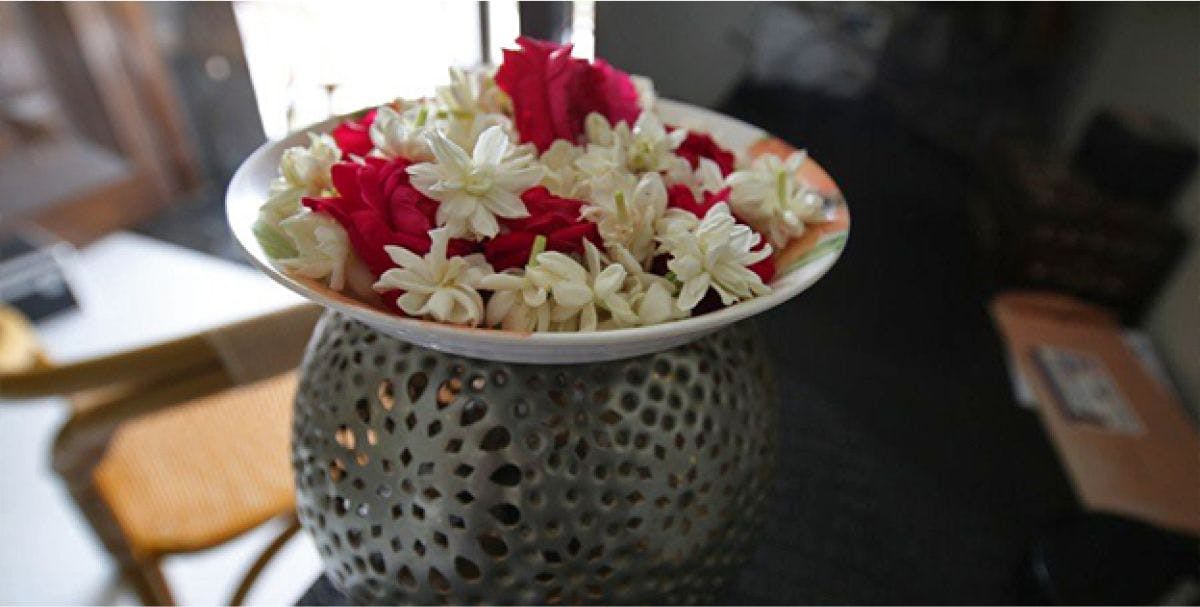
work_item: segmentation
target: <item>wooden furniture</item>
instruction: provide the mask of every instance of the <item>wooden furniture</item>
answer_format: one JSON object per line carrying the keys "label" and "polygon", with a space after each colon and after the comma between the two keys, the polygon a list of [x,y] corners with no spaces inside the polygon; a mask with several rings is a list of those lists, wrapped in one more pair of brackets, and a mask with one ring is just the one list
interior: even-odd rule
{"label": "wooden furniture", "polygon": [[288,455],[292,396],[296,380],[293,372],[320,311],[316,306],[304,305],[158,345],[57,367],[36,353],[19,320],[0,324],[0,359],[27,361],[25,370],[0,369],[0,397],[17,398],[62,394],[70,396],[72,414],[54,442],[53,467],[63,477],[74,500],[146,604],[171,604],[173,598],[159,567],[165,555],[210,549],[276,517],[287,517],[288,525],[246,574],[231,602],[238,605],[269,559],[296,530],[291,467]]}
{"label": "wooden furniture", "polygon": [[1168,277],[1186,243],[1186,237],[1167,214],[1131,201],[1106,195],[1063,163],[1038,147],[1016,140],[998,143],[983,175],[984,190],[972,202],[972,211],[984,261],[989,266],[996,289],[1031,289],[1061,292],[1113,309],[1128,323],[1135,324],[1149,306],[1163,283]]}
{"label": "wooden furniture", "polygon": [[[167,64],[155,38],[148,7],[140,3],[55,3],[0,5],[0,37],[8,38],[5,50],[21,56],[10,65],[25,78],[0,78],[0,123],[8,123],[12,132],[25,133],[6,146],[0,145],[0,181],[11,194],[0,202],[0,215],[31,220],[77,246],[145,218],[201,184],[194,147]],[[27,127],[7,109],[33,105],[48,116],[55,133]]]}

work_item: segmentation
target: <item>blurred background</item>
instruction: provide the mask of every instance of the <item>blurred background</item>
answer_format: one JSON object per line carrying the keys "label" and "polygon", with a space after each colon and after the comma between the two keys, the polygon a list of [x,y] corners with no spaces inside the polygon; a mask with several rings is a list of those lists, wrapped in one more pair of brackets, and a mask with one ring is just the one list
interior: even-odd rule
{"label": "blurred background", "polygon": [[[576,44],[576,55],[602,57],[625,71],[652,77],[661,96],[713,108],[762,127],[816,157],[842,187],[855,219],[848,249],[829,277],[765,318],[781,377],[783,458],[769,541],[731,591],[739,602],[1191,602],[1200,600],[1194,548],[1200,529],[1200,251],[1195,244],[1200,221],[1200,5],[1193,3],[712,3],[492,2],[0,3],[0,301],[11,307],[0,319],[0,343],[12,349],[21,326],[40,344],[40,366],[96,359],[295,305],[299,300],[250,270],[225,225],[222,192],[240,163],[260,144],[332,115],[427,92],[446,79],[446,67],[494,61],[519,33]],[[135,470],[100,483],[93,464],[109,456],[126,418],[104,417],[101,431],[69,432],[89,408],[74,397],[0,400],[0,603],[225,603],[263,548],[287,528],[287,499],[192,544],[138,548],[110,483],[142,483]],[[248,595],[249,602],[295,603],[320,574],[316,552],[302,534],[287,540]],[[1081,403],[1048,355],[1030,358],[1021,345],[1060,334],[1109,366],[1087,385],[1125,386],[1125,394]],[[145,514],[148,527],[164,533],[208,487],[188,486],[178,505]],[[1031,388],[1028,373],[1047,372],[1057,394]],[[9,372],[34,359],[0,351]],[[1057,407],[1093,426],[1062,424]],[[140,569],[153,552],[154,572]]]}

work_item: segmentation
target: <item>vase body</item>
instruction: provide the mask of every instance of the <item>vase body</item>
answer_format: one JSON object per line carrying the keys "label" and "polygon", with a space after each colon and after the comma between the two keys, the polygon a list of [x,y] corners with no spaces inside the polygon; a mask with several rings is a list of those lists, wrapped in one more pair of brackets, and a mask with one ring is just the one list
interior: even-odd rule
{"label": "vase body", "polygon": [[766,355],[752,327],[737,324],[685,346],[657,354],[613,362],[555,366],[510,364],[465,358],[417,347],[334,313],[327,313],[317,328],[305,358],[295,407],[293,453],[300,520],[317,545],[330,580],[357,603],[468,604],[703,603],[713,601],[745,557],[766,505],[774,453],[774,393]]}

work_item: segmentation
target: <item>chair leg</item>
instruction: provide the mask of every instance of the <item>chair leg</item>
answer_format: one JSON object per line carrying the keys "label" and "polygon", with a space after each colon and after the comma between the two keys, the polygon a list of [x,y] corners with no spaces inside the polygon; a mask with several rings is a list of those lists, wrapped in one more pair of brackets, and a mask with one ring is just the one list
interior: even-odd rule
{"label": "chair leg", "polygon": [[268,563],[281,548],[286,544],[288,540],[300,530],[301,526],[295,513],[287,517],[286,526],[264,550],[248,570],[239,584],[229,604],[235,607],[242,606],[250,588],[260,575]]}
{"label": "chair leg", "polygon": [[174,605],[175,602],[161,570],[159,560],[155,558],[127,566],[123,572],[127,579],[132,583],[137,594],[144,605]]}

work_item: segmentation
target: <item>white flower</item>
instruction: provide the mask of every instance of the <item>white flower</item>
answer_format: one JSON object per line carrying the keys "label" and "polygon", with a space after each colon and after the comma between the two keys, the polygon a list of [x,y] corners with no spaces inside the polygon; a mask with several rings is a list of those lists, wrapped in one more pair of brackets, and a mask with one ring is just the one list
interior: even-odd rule
{"label": "white flower", "polygon": [[667,171],[666,178],[669,185],[675,185],[680,184],[688,186],[697,200],[701,200],[704,192],[717,192],[725,187],[725,180],[717,163],[707,158],[700,158],[698,167],[693,171],[690,164],[685,158],[675,157]]}
{"label": "white flower", "polygon": [[751,250],[759,243],[760,237],[747,226],[737,224],[725,203],[718,203],[691,229],[673,229],[659,237],[663,250],[672,255],[667,266],[682,285],[676,305],[680,311],[689,311],[695,307],[711,287],[717,291],[726,306],[739,300],[771,292],[770,288],[748,267],[771,255],[773,249],[768,245],[757,251]]}
{"label": "white flower", "polygon": [[592,153],[593,145],[606,149],[606,158],[611,162],[622,166],[628,171],[635,173],[667,171],[675,158],[674,152],[686,137],[687,130],[677,129],[669,133],[656,114],[651,111],[643,111],[632,128],[623,121],[612,126],[602,114],[592,112],[585,119],[585,134],[589,143],[588,152]]}
{"label": "white flower", "polygon": [[428,161],[435,158],[425,138],[425,132],[433,126],[433,114],[436,110],[428,104],[419,103],[401,113],[389,106],[381,106],[377,111],[376,117],[369,130],[370,139],[379,154],[388,159],[400,157],[415,161]]}
{"label": "white flower", "polygon": [[[612,244],[607,247],[609,257],[625,269],[626,277],[621,293],[631,314],[627,312],[612,315],[608,325],[617,328],[622,327],[657,324],[673,317],[684,317],[687,313],[679,313],[673,305],[674,285],[664,277],[645,271],[629,251],[619,244]],[[586,243],[589,259],[599,254],[590,243]]]}
{"label": "white flower", "polygon": [[397,306],[407,314],[418,317],[430,317],[440,322],[459,324],[478,325],[484,316],[483,299],[476,289],[482,277],[492,273],[492,268],[480,254],[463,257],[446,258],[448,242],[452,235],[446,228],[429,231],[432,242],[429,253],[421,257],[402,247],[389,245],[384,249],[399,268],[387,269],[373,287],[380,292],[398,289],[405,291],[396,301]]}
{"label": "white flower", "polygon": [[664,171],[669,168],[671,161],[675,157],[674,152],[686,137],[687,133],[686,129],[676,129],[669,133],[654,112],[642,111],[632,130],[632,137],[628,145],[627,156],[627,167],[634,172]]}
{"label": "white flower", "polygon": [[346,262],[350,250],[346,232],[336,221],[322,213],[315,213],[305,209],[280,223],[281,230],[291,239],[297,252],[294,257],[279,260],[280,265],[300,275],[319,280],[328,277],[328,285],[335,290],[343,290],[346,284]]}
{"label": "white flower", "polygon": [[[589,268],[585,268],[569,257],[560,253],[550,252],[539,255],[537,267],[528,269],[526,273],[546,271],[564,279],[551,290],[555,303],[550,313],[550,320],[555,323],[558,330],[575,331],[593,331],[600,327],[602,313],[609,315],[619,324],[631,325],[637,322],[637,317],[626,298],[621,292],[627,274],[625,268],[618,264],[605,264],[595,246],[589,246],[586,255]],[[548,265],[545,258],[553,255]]]}
{"label": "white flower", "polygon": [[581,174],[574,164],[584,153],[580,146],[575,146],[563,139],[556,139],[546,151],[542,153],[539,160],[545,170],[541,183],[555,195],[574,198],[581,194],[577,191],[577,186],[581,185]]}
{"label": "white flower", "polygon": [[500,326],[506,330],[523,331],[550,331],[549,313],[551,305],[549,294],[554,285],[555,277],[543,272],[531,274],[528,270],[537,266],[546,244],[546,237],[539,235],[535,240],[530,256],[530,260],[525,269],[513,269],[483,277],[480,282],[480,288],[493,291],[486,308],[486,326]]}
{"label": "white flower", "polygon": [[491,73],[480,69],[464,70],[453,66],[449,71],[451,83],[445,86],[436,87],[436,95],[438,100],[454,118],[467,118],[478,113],[503,113],[505,106],[505,99],[495,84]]}
{"label": "white flower", "polygon": [[528,150],[523,147],[513,145],[515,141],[511,120],[504,115],[491,113],[477,113],[464,118],[451,114],[449,118],[439,122],[447,138],[468,153],[473,153],[478,141],[482,134],[492,127],[499,127],[509,136],[510,149],[509,156],[513,158],[528,156],[530,161],[536,158],[536,147],[530,146]]}
{"label": "white flower", "polygon": [[652,80],[648,77],[637,75],[631,75],[630,77],[637,93],[639,107],[644,111],[653,111],[657,100],[657,94]]}
{"label": "white flower", "polygon": [[486,308],[486,326],[499,326],[506,330],[519,331],[548,331],[550,327],[549,315],[551,304],[548,294],[549,284],[536,282],[525,270],[510,269],[502,273],[491,274],[481,279],[480,288],[493,291]]}
{"label": "white flower", "polygon": [[690,231],[694,230],[700,221],[692,212],[678,208],[669,208],[664,212],[663,216],[655,221],[655,232],[659,235],[663,235],[678,231]]}
{"label": "white flower", "polygon": [[667,205],[667,193],[660,175],[656,173],[646,173],[635,185],[628,180],[614,191],[605,191],[593,194],[590,204],[584,207],[581,213],[584,218],[597,224],[600,235],[606,243],[623,245],[640,263],[645,264],[654,252],[655,223],[665,212]]}
{"label": "white flower", "polygon": [[483,132],[471,156],[439,131],[427,133],[427,140],[437,160],[433,163],[421,163],[408,167],[412,185],[425,195],[440,202],[436,218],[437,225],[447,227],[451,236],[478,239],[495,236],[500,229],[496,217],[521,218],[530,215],[518,195],[541,180],[542,168],[524,155],[513,157],[507,155],[511,143],[503,128],[494,125]]}
{"label": "white flower", "polygon": [[612,126],[605,116],[597,112],[591,112],[584,119],[585,135],[589,144],[607,147],[617,146],[621,148],[623,153],[632,136],[629,125],[622,121]]}
{"label": "white flower", "polygon": [[309,133],[310,144],[307,148],[296,146],[284,151],[280,160],[279,175],[270,185],[268,200],[260,210],[260,219],[276,228],[280,221],[300,211],[300,199],[304,196],[319,196],[332,187],[330,168],[341,158],[341,153],[332,137],[325,134],[318,135]]}
{"label": "white flower", "polygon": [[819,218],[823,205],[823,198],[798,177],[797,172],[806,159],[806,152],[794,152],[785,160],[769,154],[756,159],[749,169],[734,172],[726,180],[732,188],[730,204],[752,226],[766,235],[770,243],[777,247],[784,247],[790,238],[802,234],[805,229],[805,221]]}
{"label": "white flower", "polygon": [[283,153],[280,164],[281,179],[290,186],[302,189],[307,195],[314,195],[331,186],[330,175],[330,167],[340,159],[341,153],[332,137],[328,135],[309,133],[310,143],[309,148],[295,147],[290,148]]}

